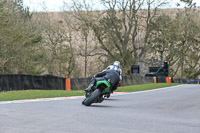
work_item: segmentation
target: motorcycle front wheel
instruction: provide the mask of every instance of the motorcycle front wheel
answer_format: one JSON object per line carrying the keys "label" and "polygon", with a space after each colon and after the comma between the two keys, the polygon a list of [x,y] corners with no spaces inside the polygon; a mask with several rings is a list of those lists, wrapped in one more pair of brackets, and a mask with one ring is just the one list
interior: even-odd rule
{"label": "motorcycle front wheel", "polygon": [[101,93],[101,90],[97,89],[91,94],[91,96],[89,98],[84,101],[84,105],[86,106],[90,106],[94,101]]}

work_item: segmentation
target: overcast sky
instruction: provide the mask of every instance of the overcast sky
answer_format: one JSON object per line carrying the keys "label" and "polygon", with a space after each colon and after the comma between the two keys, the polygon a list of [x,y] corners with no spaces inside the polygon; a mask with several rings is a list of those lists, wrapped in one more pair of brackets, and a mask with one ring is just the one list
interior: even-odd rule
{"label": "overcast sky", "polygon": [[[27,5],[30,9],[30,11],[61,11],[63,9],[64,3],[69,3],[73,1],[70,0],[23,0],[24,2],[24,4],[27,8]],[[93,4],[93,8],[97,9],[95,10],[100,10],[101,8],[99,0],[86,0],[91,4]],[[171,0],[171,6],[169,7],[174,8],[176,7],[176,3],[180,1],[181,0]],[[200,6],[200,0],[192,0],[197,3],[197,6]],[[184,7],[184,5],[181,6]]]}
{"label": "overcast sky", "polygon": [[[61,11],[63,8],[64,7],[68,4],[68,6],[71,2],[72,4],[72,0],[23,0],[25,7],[29,7],[30,9],[30,11]],[[90,1],[88,2],[94,6],[92,7],[94,7],[98,10],[101,8],[99,7],[100,3],[99,0],[87,0],[85,1]],[[79,0],[75,0],[77,1]]]}

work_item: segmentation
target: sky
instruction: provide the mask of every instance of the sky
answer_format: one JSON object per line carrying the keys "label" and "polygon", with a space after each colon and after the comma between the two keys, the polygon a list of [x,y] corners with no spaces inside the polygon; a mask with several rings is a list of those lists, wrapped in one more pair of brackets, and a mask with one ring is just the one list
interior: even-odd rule
{"label": "sky", "polygon": [[[68,3],[68,4],[72,2],[72,0],[23,0],[24,4],[25,7],[29,7],[30,11],[36,11],[34,12],[43,11],[60,11],[62,10],[65,5],[66,7],[66,3]],[[103,7],[100,6],[100,4],[99,0],[87,0],[87,1],[94,6],[92,7],[96,9],[94,10],[99,10]],[[170,7],[174,8],[176,7],[176,3],[180,1],[181,0],[171,0],[171,5]],[[200,0],[194,0],[192,1],[197,3],[196,4],[197,7],[200,6]],[[182,7],[184,7],[183,3],[181,6]]]}
{"label": "sky", "polygon": [[[25,6],[25,7],[29,7],[30,11],[60,11],[64,8],[62,7],[65,7],[71,3],[72,3],[72,0],[23,0],[23,2]],[[100,9],[99,6],[100,5],[99,0],[85,0],[87,1],[94,6],[97,10]],[[77,1],[79,0],[74,0]]]}

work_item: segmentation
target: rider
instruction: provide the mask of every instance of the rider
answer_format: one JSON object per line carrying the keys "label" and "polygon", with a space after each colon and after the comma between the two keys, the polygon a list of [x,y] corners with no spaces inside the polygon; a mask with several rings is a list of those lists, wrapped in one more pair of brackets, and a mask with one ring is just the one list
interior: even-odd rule
{"label": "rider", "polygon": [[[120,62],[119,61],[116,61],[113,63],[113,65],[109,65],[105,70],[114,70],[117,71],[120,77],[120,81],[122,80],[122,76],[121,75],[122,75],[122,70],[120,69]],[[103,71],[104,71],[104,70]]]}
{"label": "rider", "polygon": [[106,80],[110,82],[111,84],[111,92],[112,92],[117,89],[118,85],[122,79],[121,74],[122,74],[122,70],[118,67],[120,67],[120,63],[119,61],[115,61],[113,64],[113,65],[108,66],[106,69],[101,72],[100,72],[92,78],[92,80],[88,88],[85,89],[85,91],[90,91],[90,90],[94,85],[96,82],[97,81]]}

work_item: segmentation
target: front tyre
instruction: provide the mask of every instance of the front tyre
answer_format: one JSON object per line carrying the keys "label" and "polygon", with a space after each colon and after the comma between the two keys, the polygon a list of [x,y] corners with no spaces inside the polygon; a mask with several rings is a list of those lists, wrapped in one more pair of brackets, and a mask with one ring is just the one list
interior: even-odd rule
{"label": "front tyre", "polygon": [[90,106],[94,101],[101,93],[102,92],[98,89],[96,89],[87,100],[84,101],[84,105],[86,106]]}

